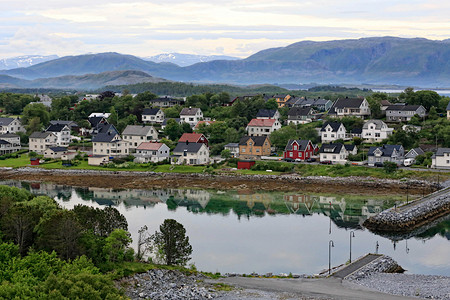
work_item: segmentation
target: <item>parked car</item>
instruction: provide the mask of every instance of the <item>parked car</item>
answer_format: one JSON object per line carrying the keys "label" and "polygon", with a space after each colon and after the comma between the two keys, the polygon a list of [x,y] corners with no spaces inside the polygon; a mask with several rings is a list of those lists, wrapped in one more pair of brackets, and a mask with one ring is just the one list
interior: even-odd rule
{"label": "parked car", "polygon": [[284,161],[289,162],[294,162],[294,159],[290,158],[284,158]]}
{"label": "parked car", "polygon": [[295,162],[302,162],[303,160],[299,158],[297,158],[296,157]]}
{"label": "parked car", "polygon": [[385,165],[381,162],[375,162],[374,165],[376,167],[382,167]]}
{"label": "parked car", "polygon": [[332,163],[332,161],[328,160],[327,160],[320,161],[320,164],[324,164],[331,165]]}
{"label": "parked car", "polygon": [[315,162],[316,160],[316,158],[309,157],[311,158],[306,159],[306,162],[310,163],[311,162]]}

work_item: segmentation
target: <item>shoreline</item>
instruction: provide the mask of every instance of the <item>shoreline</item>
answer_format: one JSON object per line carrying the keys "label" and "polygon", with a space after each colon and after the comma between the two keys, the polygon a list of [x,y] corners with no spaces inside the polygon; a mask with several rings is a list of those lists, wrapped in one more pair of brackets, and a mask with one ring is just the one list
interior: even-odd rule
{"label": "shoreline", "polygon": [[319,193],[333,193],[337,191],[350,194],[361,195],[369,194],[382,195],[388,194],[393,195],[417,195],[428,194],[437,189],[436,183],[420,180],[410,180],[382,179],[370,177],[328,177],[324,176],[304,177],[297,174],[271,175],[240,175],[193,173],[166,173],[123,171],[74,170],[54,169],[50,170],[31,168],[27,167],[14,169],[3,168],[0,173],[0,180],[18,180],[40,182],[50,182],[58,184],[73,186],[124,189],[187,188],[195,188],[225,190],[280,191],[287,191],[292,192],[297,191]]}

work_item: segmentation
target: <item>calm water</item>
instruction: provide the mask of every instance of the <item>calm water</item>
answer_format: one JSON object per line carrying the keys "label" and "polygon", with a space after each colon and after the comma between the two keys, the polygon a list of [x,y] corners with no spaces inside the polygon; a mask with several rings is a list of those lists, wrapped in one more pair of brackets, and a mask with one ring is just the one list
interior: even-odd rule
{"label": "calm water", "polygon": [[[349,247],[351,230],[356,235],[352,240],[352,259],[356,258],[370,252],[374,253],[378,242],[378,252],[391,256],[410,273],[442,275],[450,276],[450,220],[442,221],[435,226],[415,233],[415,236],[399,237],[384,237],[373,234],[360,225],[368,217],[375,214],[401,200],[401,196],[378,198],[367,196],[333,195],[317,195],[297,193],[276,193],[228,192],[186,189],[160,190],[118,190],[91,188],[87,189],[58,186],[51,184],[35,184],[23,183],[22,186],[37,194],[43,194],[53,197],[64,207],[71,208],[75,205],[82,204],[97,207],[114,206],[127,218],[133,239],[137,241],[137,231],[146,224],[152,234],[166,218],[173,218],[184,225],[194,250],[192,260],[199,270],[226,273],[281,273],[314,274],[328,267],[328,240],[333,240],[335,246],[332,250],[332,264],[337,265],[346,262],[349,258]],[[19,182],[10,182],[7,184],[21,186]]]}

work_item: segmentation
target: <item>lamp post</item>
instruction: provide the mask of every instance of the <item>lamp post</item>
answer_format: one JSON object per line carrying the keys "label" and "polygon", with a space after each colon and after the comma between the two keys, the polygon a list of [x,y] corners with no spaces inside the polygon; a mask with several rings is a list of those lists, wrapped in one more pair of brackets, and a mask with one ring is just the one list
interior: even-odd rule
{"label": "lamp post", "polygon": [[334,243],[331,239],[329,242],[329,274],[331,274],[331,248],[334,247]]}
{"label": "lamp post", "polygon": [[378,254],[379,244],[377,240],[376,245],[376,254]]}
{"label": "lamp post", "polygon": [[330,221],[329,226],[329,234],[331,234],[331,221],[332,223],[331,216],[332,204],[330,200],[329,203],[330,207],[329,212],[329,216],[330,220],[329,223]]}
{"label": "lamp post", "polygon": [[351,264],[352,258],[352,238],[356,237],[355,236],[354,231],[350,231],[350,237],[349,235],[350,245],[350,252],[349,250],[350,254],[349,261]]}

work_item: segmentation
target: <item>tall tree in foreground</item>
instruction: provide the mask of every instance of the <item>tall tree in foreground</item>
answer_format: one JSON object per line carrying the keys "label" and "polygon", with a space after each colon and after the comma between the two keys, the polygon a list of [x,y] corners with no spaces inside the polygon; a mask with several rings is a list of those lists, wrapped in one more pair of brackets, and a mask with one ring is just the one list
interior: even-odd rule
{"label": "tall tree in foreground", "polygon": [[160,232],[155,232],[151,238],[153,241],[154,251],[166,265],[179,265],[184,266],[190,260],[190,256],[192,253],[192,247],[189,243],[189,237],[186,236],[186,231],[183,225],[172,219],[166,219],[160,227]]}

